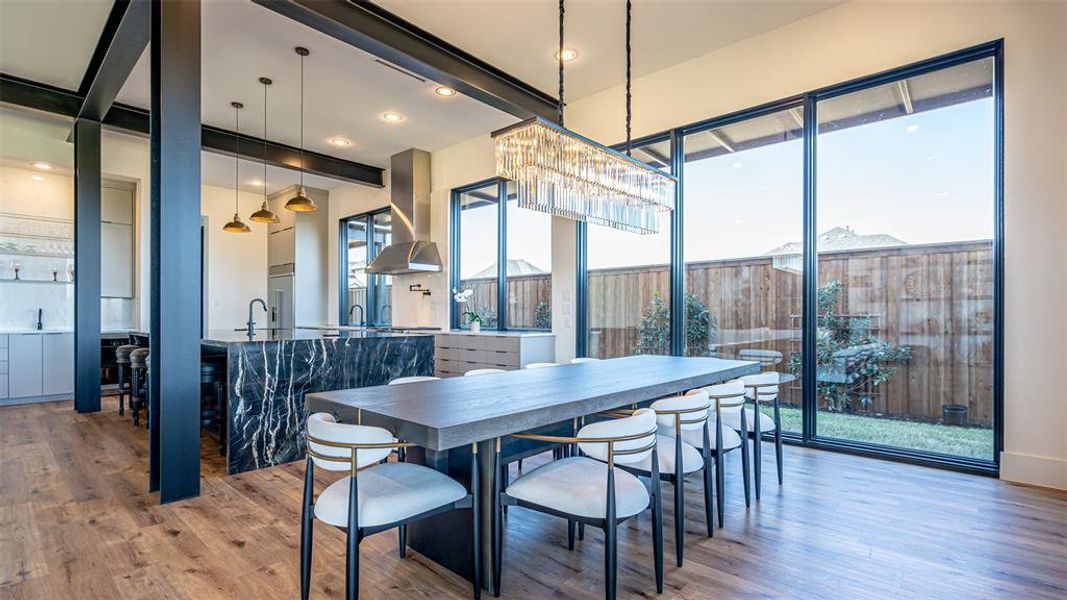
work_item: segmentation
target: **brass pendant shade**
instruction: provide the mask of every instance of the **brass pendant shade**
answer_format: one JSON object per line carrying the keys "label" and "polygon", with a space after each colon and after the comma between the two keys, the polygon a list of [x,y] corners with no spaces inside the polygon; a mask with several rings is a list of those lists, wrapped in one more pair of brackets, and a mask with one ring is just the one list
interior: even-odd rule
{"label": "brass pendant shade", "polygon": [[261,204],[261,208],[250,215],[250,220],[254,222],[265,223],[280,223],[280,218],[270,210],[266,201]]}
{"label": "brass pendant shade", "polygon": [[250,233],[251,229],[247,224],[242,221],[239,215],[235,213],[232,220],[224,225],[223,231],[234,233]]}
{"label": "brass pendant shade", "polygon": [[304,122],[304,58],[310,54],[309,49],[302,47],[297,47],[293,50],[300,56],[300,170],[300,184],[296,196],[287,201],[285,208],[291,211],[298,212],[313,212],[318,210],[318,206],[308,196],[305,188],[303,184],[304,166],[303,126]]}
{"label": "brass pendant shade", "polygon": [[312,199],[308,196],[305,188],[302,185],[298,190],[297,194],[286,203],[285,208],[291,211],[298,212],[313,212],[318,210],[318,207]]}

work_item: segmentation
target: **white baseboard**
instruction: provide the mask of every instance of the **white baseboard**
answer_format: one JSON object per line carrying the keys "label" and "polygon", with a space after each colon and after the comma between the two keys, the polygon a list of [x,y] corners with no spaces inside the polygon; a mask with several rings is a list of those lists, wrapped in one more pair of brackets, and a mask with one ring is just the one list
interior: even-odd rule
{"label": "white baseboard", "polygon": [[1067,460],[1058,458],[1025,454],[1005,451],[1001,453],[1000,476],[1003,480],[1037,486],[1058,489],[1067,489]]}

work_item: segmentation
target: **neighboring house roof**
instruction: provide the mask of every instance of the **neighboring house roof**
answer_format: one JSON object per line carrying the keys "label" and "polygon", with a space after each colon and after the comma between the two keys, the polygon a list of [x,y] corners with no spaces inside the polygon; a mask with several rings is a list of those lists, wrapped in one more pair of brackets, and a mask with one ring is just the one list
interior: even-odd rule
{"label": "neighboring house roof", "polygon": [[[511,276],[531,275],[542,274],[546,272],[523,259],[507,259],[507,274]],[[496,277],[498,268],[497,263],[494,263],[474,275],[469,279],[476,279]]]}
{"label": "neighboring house roof", "polygon": [[[819,235],[817,248],[821,251],[847,250],[906,245],[906,242],[887,234],[880,234],[860,235],[848,227],[835,227]],[[766,252],[763,256],[774,256],[802,254],[802,242],[789,242]]]}

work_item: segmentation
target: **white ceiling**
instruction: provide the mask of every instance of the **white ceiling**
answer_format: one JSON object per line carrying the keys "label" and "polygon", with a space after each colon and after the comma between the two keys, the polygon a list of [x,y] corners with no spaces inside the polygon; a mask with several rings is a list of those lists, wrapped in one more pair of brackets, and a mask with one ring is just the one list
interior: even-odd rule
{"label": "white ceiling", "polygon": [[[554,96],[557,89],[558,3],[548,0],[376,0],[379,5],[456,46]],[[632,44],[634,76],[640,76],[704,54],[804,18],[843,2],[843,0],[634,0]],[[622,0],[570,0],[566,5],[565,47],[577,49],[580,57],[566,66],[566,99],[573,100],[622,83],[625,76],[624,44],[625,4]]]}
{"label": "white ceiling", "polygon": [[113,0],[0,0],[0,71],[9,74],[75,91],[79,86],[113,4]]}
{"label": "white ceiling", "polygon": [[[234,114],[230,101],[242,101],[241,130],[256,136],[263,134],[263,97],[258,78],[265,75],[274,81],[268,92],[268,138],[295,146],[299,144],[299,58],[293,48],[301,44],[312,52],[305,60],[305,144],[308,149],[385,168],[391,155],[412,147],[433,151],[491,131],[513,122],[517,119],[462,95],[444,99],[435,93],[436,83],[420,81],[375,62],[373,56],[248,1],[208,0],[203,4],[202,47],[202,114],[204,123],[233,130]],[[118,96],[118,101],[147,109],[149,102],[149,71],[146,51]],[[389,111],[401,113],[406,119],[397,125],[382,121],[381,115]],[[343,136],[354,143],[349,148],[337,148],[327,143],[328,138]]]}

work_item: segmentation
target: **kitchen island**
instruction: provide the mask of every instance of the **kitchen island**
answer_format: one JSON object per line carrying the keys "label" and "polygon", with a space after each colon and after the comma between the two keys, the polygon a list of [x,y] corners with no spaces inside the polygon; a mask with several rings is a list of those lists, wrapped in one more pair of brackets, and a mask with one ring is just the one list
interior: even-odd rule
{"label": "kitchen island", "polygon": [[434,374],[434,341],[431,334],[297,329],[258,331],[252,339],[244,332],[231,331],[211,332],[202,342],[203,360],[225,362],[225,382],[228,473],[233,474],[301,459],[305,456],[304,426],[306,418],[304,395],[308,393],[382,385],[397,377]]}

